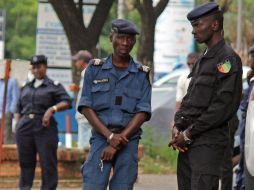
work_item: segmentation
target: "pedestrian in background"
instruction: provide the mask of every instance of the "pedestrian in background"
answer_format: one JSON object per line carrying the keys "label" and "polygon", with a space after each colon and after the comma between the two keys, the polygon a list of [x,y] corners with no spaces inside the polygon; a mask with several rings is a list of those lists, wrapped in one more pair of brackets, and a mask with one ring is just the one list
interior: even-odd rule
{"label": "pedestrian in background", "polygon": [[[9,77],[8,82],[7,92],[6,105],[5,119],[4,138],[4,144],[13,144],[14,142],[14,134],[12,128],[12,121],[14,117],[14,113],[16,112],[16,108],[19,95],[20,92],[18,84],[15,78]],[[0,79],[0,127],[3,127],[1,126],[1,122],[3,111],[3,98],[4,94],[5,82],[3,78],[5,76],[1,76]]]}
{"label": "pedestrian in background", "polygon": [[28,190],[32,188],[36,164],[36,154],[38,153],[40,162],[42,181],[41,189],[50,190],[56,189],[58,177],[57,170],[57,159],[58,133],[57,124],[53,116],[55,112],[66,110],[71,107],[71,101],[69,96],[61,84],[48,78],[46,74],[47,68],[47,58],[43,55],[36,55],[31,58],[32,72],[35,78],[31,81],[29,81],[21,88],[21,92],[17,108],[17,118],[18,120],[16,128],[16,135],[20,168],[21,169],[19,186],[21,190]]}
{"label": "pedestrian in background", "polygon": [[[83,149],[89,147],[89,142],[91,135],[91,127],[88,121],[85,117],[85,116],[76,111],[75,117],[78,125],[78,147],[79,149]],[[77,54],[72,57],[73,61],[75,61],[75,65],[78,70],[81,71],[81,75],[79,87],[79,90],[76,103],[76,109],[78,106],[78,104],[81,96],[83,84],[84,84],[84,78],[86,67],[87,67],[89,62],[92,58],[92,54],[89,51],[85,50],[80,50]]]}
{"label": "pedestrian in background", "polygon": [[[112,23],[110,38],[113,48],[113,54],[109,56],[104,60],[95,59],[89,65],[86,71],[82,93],[78,108],[79,111],[86,116],[93,129],[89,154],[87,159],[82,167],[83,179],[83,190],[106,190],[109,184],[109,189],[116,190],[132,190],[137,177],[138,163],[138,146],[140,137],[142,132],[141,125],[151,117],[151,86],[149,82],[149,72],[148,68],[135,62],[129,54],[135,43],[138,32],[135,25],[130,21],[122,19],[116,19]],[[111,169],[113,167],[113,174],[109,183],[109,178]]]}
{"label": "pedestrian in background", "polygon": [[197,7],[188,14],[187,17],[193,28],[192,32],[197,43],[205,43],[206,48],[203,54],[193,68],[189,76],[192,77],[186,96],[183,99],[180,109],[175,115],[175,123],[172,130],[172,140],[170,144],[175,149],[179,149],[177,169],[178,190],[217,190],[219,186],[219,176],[225,149],[229,141],[229,129],[228,122],[236,113],[239,106],[242,90],[242,65],[240,57],[234,52],[232,48],[225,43],[223,36],[223,14],[218,5],[214,2],[210,2]]}
{"label": "pedestrian in background", "polygon": [[243,98],[240,105],[240,109],[242,112],[241,116],[242,118],[240,124],[240,160],[238,166],[238,168],[236,174],[234,190],[245,190],[244,173],[244,154],[245,136],[245,132],[246,116],[248,108],[249,99],[254,85],[254,45],[252,45],[249,49],[249,53],[251,57],[250,68],[251,69],[247,74],[247,76],[248,88],[244,90]]}
{"label": "pedestrian in background", "polygon": [[195,63],[199,56],[197,53],[189,53],[187,57],[187,63],[188,71],[187,71],[180,76],[177,82],[176,97],[176,111],[178,111],[180,107],[183,97],[186,95],[190,80],[190,78],[188,78],[188,76],[190,73]]}

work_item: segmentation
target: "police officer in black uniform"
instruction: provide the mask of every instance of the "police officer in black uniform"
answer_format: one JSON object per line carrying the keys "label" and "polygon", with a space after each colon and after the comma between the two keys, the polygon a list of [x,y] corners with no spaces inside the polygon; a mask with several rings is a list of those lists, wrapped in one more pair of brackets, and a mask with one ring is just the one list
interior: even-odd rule
{"label": "police officer in black uniform", "polygon": [[226,44],[223,38],[223,15],[218,5],[214,2],[210,2],[202,5],[191,11],[187,16],[192,25],[194,38],[199,43],[205,43],[206,48],[203,54],[197,61],[189,77],[192,77],[187,93],[182,102],[180,109],[175,115],[175,123],[172,130],[172,140],[169,145],[179,150],[177,170],[178,186],[179,190],[218,190],[220,170],[225,149],[229,141],[229,131],[228,122],[235,114],[239,106],[242,89],[242,67],[241,60],[231,47]]}
{"label": "police officer in black uniform", "polygon": [[71,101],[69,96],[62,85],[49,79],[46,74],[47,68],[47,58],[43,55],[36,55],[31,58],[32,72],[35,78],[32,81],[28,82],[22,87],[20,96],[17,107],[17,116],[18,120],[16,128],[16,133],[18,152],[21,171],[20,179],[20,183],[19,185],[21,190],[28,190],[32,188],[36,164],[36,155],[38,152],[42,171],[42,184],[41,189],[46,190],[52,190],[56,189],[58,176],[57,173],[57,157],[58,133],[57,124],[53,116],[55,112],[61,111],[70,108]]}

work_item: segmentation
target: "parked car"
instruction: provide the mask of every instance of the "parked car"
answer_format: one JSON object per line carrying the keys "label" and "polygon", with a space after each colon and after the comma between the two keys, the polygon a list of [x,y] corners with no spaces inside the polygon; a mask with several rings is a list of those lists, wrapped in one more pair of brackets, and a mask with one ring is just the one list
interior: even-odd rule
{"label": "parked car", "polygon": [[[176,87],[178,78],[183,74],[189,71],[186,68],[184,69],[179,69],[172,72],[166,75],[157,81],[153,84],[152,93],[152,118],[147,124],[153,127],[154,127],[154,137],[155,139],[168,140],[169,138],[170,132],[169,128],[173,123],[175,109]],[[246,82],[247,73],[249,69],[249,67],[245,66],[243,66],[243,85],[247,87],[247,80]],[[235,138],[235,147],[238,147],[240,143],[239,132],[237,132]]]}
{"label": "parked car", "polygon": [[176,86],[178,78],[183,74],[189,71],[187,68],[182,68],[184,69],[178,69],[162,77],[153,83],[153,86],[156,87],[163,87]]}
{"label": "parked car", "polygon": [[245,160],[245,189],[248,190],[253,190],[254,186],[254,89],[252,89],[251,95],[249,100],[249,104],[248,106],[246,122],[245,131],[245,156],[244,154]]}
{"label": "parked car", "polygon": [[168,74],[170,72],[155,72],[154,75],[153,80],[156,81]]}
{"label": "parked car", "polygon": [[[156,87],[164,87],[175,86],[177,83],[178,78],[183,74],[187,72],[189,72],[188,68],[181,68],[183,69],[178,69],[162,77],[153,83],[153,86]],[[247,82],[246,80],[247,76],[247,72],[251,69],[247,66],[243,66],[243,88],[246,88],[247,86]]]}
{"label": "parked car", "polygon": [[152,131],[154,143],[158,142],[159,143],[163,141],[163,142],[167,143],[169,139],[170,132],[169,127],[173,122],[174,115],[175,109],[175,102],[176,88],[172,87],[168,87],[164,88],[160,87],[153,87],[152,90],[152,98],[151,102],[152,106],[152,116],[150,120],[146,124],[150,126]]}

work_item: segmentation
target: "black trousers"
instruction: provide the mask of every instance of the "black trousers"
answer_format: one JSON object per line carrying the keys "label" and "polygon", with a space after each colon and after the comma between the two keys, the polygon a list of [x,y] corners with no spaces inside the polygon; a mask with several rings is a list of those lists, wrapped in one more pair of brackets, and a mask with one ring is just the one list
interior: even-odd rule
{"label": "black trousers", "polygon": [[220,170],[222,163],[225,147],[226,146],[212,145],[200,145],[198,146],[192,147],[185,153],[179,153],[178,157],[177,172],[178,190],[218,190],[219,184],[219,180]]}
{"label": "black trousers", "polygon": [[31,119],[27,118],[23,118],[20,123],[17,124],[17,129],[16,134],[18,151],[20,167],[21,171],[20,179],[20,183],[19,185],[21,190],[29,190],[32,188],[35,171],[36,163],[36,156],[38,152],[40,163],[41,169],[42,181],[41,190],[55,190],[57,186],[58,175],[57,172],[57,153],[58,139],[57,130],[56,126],[50,126],[46,128],[41,125],[41,118],[37,118]]}

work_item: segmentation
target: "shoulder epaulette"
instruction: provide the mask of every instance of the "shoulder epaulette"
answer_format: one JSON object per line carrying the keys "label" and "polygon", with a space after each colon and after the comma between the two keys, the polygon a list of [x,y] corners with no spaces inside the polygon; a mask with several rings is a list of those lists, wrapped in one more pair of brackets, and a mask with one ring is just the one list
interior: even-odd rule
{"label": "shoulder epaulette", "polygon": [[30,82],[26,81],[22,83],[21,88],[25,87],[25,86]]}
{"label": "shoulder epaulette", "polygon": [[53,82],[55,86],[58,86],[59,85],[59,81],[55,81]]}
{"label": "shoulder epaulette", "polygon": [[92,65],[97,66],[99,66],[103,64],[105,62],[101,59],[93,59],[92,61]]}
{"label": "shoulder epaulette", "polygon": [[147,73],[150,71],[150,67],[143,65],[142,64],[139,68],[139,70],[140,70]]}

